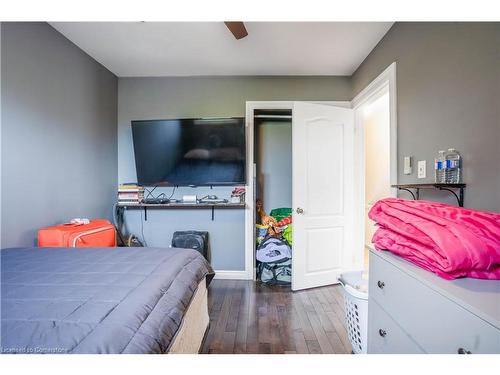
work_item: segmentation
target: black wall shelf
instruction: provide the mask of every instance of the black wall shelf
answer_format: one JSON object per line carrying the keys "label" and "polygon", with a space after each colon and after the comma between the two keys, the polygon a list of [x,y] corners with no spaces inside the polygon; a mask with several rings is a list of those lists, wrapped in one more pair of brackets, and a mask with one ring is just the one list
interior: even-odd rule
{"label": "black wall shelf", "polygon": [[214,214],[215,208],[227,209],[236,208],[245,208],[245,203],[232,203],[229,202],[225,203],[167,203],[163,204],[145,203],[138,203],[130,204],[118,203],[117,208],[120,212],[121,210],[136,209],[143,209],[145,214],[145,220],[147,220],[147,213],[148,209],[211,209],[211,216],[212,222],[214,219]]}
{"label": "black wall shelf", "polygon": [[[412,196],[414,200],[418,200],[420,197],[420,189],[434,189],[447,191],[454,195],[457,200],[459,206],[463,208],[464,202],[464,191],[467,184],[461,183],[457,184],[439,183],[417,183],[413,184],[397,184],[390,186],[396,188],[399,190],[403,190],[409,192]],[[458,195],[457,195],[456,191],[458,191]]]}

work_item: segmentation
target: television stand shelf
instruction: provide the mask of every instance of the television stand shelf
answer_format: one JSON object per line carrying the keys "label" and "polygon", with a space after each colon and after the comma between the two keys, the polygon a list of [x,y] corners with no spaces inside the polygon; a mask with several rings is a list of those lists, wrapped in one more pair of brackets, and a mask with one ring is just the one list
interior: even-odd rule
{"label": "television stand shelf", "polygon": [[[463,207],[464,203],[464,191],[467,184],[461,183],[454,184],[448,183],[417,183],[413,184],[400,184],[392,185],[390,186],[396,188],[399,190],[403,190],[409,192],[412,196],[414,200],[418,200],[420,195],[420,189],[433,189],[444,190],[449,192],[454,195],[457,200],[459,207]],[[454,191],[459,190],[459,195]],[[414,193],[412,189],[416,191]]]}
{"label": "television stand shelf", "polygon": [[147,209],[152,209],[211,209],[211,215],[212,222],[214,219],[214,214],[215,208],[230,209],[245,208],[245,203],[233,203],[229,202],[225,203],[181,203],[175,202],[177,203],[166,203],[162,204],[150,203],[139,203],[131,204],[117,203],[117,209],[119,214],[123,214],[123,210],[134,209],[143,209],[145,214],[145,222],[147,219]]}

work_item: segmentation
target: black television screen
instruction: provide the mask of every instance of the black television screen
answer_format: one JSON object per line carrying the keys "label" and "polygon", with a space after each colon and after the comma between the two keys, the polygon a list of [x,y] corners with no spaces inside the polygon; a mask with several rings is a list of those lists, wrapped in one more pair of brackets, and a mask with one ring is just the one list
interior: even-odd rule
{"label": "black television screen", "polygon": [[145,186],[163,185],[168,186],[188,186],[231,185],[244,184],[246,180],[245,165],[246,155],[245,127],[243,118],[211,118],[207,119],[144,120],[140,121],[132,121],[132,131],[138,184]]}

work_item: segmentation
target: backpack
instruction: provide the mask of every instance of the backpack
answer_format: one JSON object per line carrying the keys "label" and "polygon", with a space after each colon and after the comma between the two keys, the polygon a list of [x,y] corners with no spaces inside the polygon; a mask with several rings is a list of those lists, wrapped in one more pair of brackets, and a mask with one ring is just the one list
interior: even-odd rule
{"label": "backpack", "polygon": [[268,236],[262,240],[256,251],[256,259],[261,262],[267,263],[274,262],[278,262],[292,257],[292,252],[290,246],[286,242],[281,239],[273,237]]}
{"label": "backpack", "polygon": [[257,248],[256,257],[258,262],[257,265],[257,273],[258,279],[265,283],[276,285],[289,285],[291,282],[291,259],[292,255],[290,246],[284,241],[280,239],[272,237],[266,237]]}
{"label": "backpack", "polygon": [[199,252],[208,260],[208,246],[209,248],[208,232],[204,231],[176,231],[173,235],[172,240],[171,247],[178,248],[185,248],[197,250]]}
{"label": "backpack", "polygon": [[292,267],[292,263],[291,259],[286,259],[280,262],[274,262],[270,263],[258,262],[257,269],[258,279],[263,282],[272,285],[288,285],[291,283]]}

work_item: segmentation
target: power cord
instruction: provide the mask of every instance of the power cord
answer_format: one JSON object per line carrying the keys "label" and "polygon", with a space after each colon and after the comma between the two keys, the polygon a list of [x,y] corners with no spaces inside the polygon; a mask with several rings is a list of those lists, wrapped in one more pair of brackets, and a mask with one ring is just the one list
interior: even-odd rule
{"label": "power cord", "polygon": [[[147,192],[145,199],[150,198],[148,197],[153,196],[154,199],[158,199],[162,197],[165,197],[165,193],[161,193],[156,196],[153,195],[153,193],[159,185],[156,185],[150,190],[146,188],[145,189]],[[142,210],[140,210],[141,220],[141,234],[143,243],[146,248],[148,246],[145,238],[144,231],[144,224],[145,222]],[[177,186],[178,185],[174,185],[173,188],[172,192],[168,198],[169,201],[173,196],[176,190]],[[113,218],[115,222],[115,227],[116,225],[118,220],[116,218],[114,214]],[[116,205],[114,208],[114,212],[116,212]],[[121,233],[120,236],[121,238]]]}
{"label": "power cord", "polygon": [[144,188],[145,191],[147,191],[147,194],[145,198],[146,199],[150,197],[154,191],[158,186],[159,185],[155,185],[150,191],[148,188]]}
{"label": "power cord", "polygon": [[[158,199],[166,196],[166,194],[165,193],[161,193],[156,196],[152,194],[156,189],[159,186],[157,185],[150,190],[146,188],[145,189],[147,192],[145,199],[148,199],[151,195],[153,199]],[[177,185],[174,185],[173,188],[172,192],[168,198],[169,201],[173,196],[177,187]]]}
{"label": "power cord", "polygon": [[173,196],[177,187],[177,185],[174,185],[172,192],[168,199],[169,201]]}
{"label": "power cord", "polygon": [[148,247],[145,237],[144,232],[144,219],[142,210],[140,210],[141,220],[141,233],[143,242],[145,247]]}

